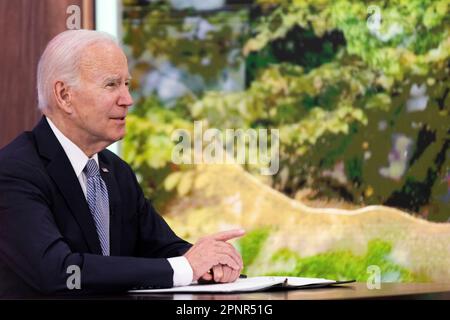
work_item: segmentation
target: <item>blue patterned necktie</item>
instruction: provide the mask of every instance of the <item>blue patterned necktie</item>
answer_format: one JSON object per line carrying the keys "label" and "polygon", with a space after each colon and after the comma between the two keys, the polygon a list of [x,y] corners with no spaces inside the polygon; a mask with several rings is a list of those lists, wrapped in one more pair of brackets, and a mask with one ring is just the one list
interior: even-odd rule
{"label": "blue patterned necktie", "polygon": [[109,201],[107,188],[105,183],[101,177],[98,166],[94,159],[89,159],[84,169],[87,179],[87,201],[92,215],[94,219],[101,246],[103,256],[110,256],[109,233]]}

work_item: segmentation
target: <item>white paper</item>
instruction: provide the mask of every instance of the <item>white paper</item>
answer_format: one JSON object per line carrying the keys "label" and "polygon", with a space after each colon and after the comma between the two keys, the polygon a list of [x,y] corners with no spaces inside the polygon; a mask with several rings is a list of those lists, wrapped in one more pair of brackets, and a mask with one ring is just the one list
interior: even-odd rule
{"label": "white paper", "polygon": [[187,286],[176,287],[163,289],[148,289],[130,290],[129,293],[170,293],[191,292],[195,293],[208,292],[221,292],[225,293],[236,292],[245,292],[256,291],[274,286],[284,285],[288,287],[299,287],[318,284],[332,284],[337,282],[332,280],[317,278],[286,277],[280,276],[267,276],[265,277],[250,277],[241,279],[241,277],[232,283],[216,284],[194,284]]}

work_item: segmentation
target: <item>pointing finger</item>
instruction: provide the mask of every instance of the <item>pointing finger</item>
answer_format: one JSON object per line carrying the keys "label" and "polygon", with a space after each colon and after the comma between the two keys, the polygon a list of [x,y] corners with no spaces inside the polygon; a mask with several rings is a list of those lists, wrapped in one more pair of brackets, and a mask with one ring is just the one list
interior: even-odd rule
{"label": "pointing finger", "polygon": [[222,241],[227,241],[231,239],[240,237],[244,235],[245,234],[245,230],[241,229],[233,229],[235,230],[230,230],[221,232],[211,235],[211,238],[215,240]]}

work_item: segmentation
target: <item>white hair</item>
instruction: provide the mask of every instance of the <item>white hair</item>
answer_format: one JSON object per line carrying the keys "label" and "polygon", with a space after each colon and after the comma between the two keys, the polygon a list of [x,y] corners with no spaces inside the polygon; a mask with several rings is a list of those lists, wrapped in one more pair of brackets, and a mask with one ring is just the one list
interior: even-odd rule
{"label": "white hair", "polygon": [[49,106],[52,100],[54,82],[58,81],[63,81],[69,86],[77,87],[79,80],[79,68],[82,55],[85,48],[95,43],[112,43],[117,45],[117,39],[108,33],[91,30],[69,30],[61,33],[54,37],[48,44],[40,58],[38,65],[37,76],[38,108],[42,111],[46,110]]}

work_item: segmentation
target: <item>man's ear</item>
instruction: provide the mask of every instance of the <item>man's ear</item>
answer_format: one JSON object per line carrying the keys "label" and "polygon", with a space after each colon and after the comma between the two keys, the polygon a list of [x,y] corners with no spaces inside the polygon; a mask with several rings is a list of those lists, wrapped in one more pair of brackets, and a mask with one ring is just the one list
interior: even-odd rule
{"label": "man's ear", "polygon": [[70,89],[67,85],[67,84],[62,81],[56,81],[53,87],[53,91],[56,102],[57,107],[61,109],[66,113],[70,114],[73,112],[72,103],[71,105],[72,99],[72,93]]}

